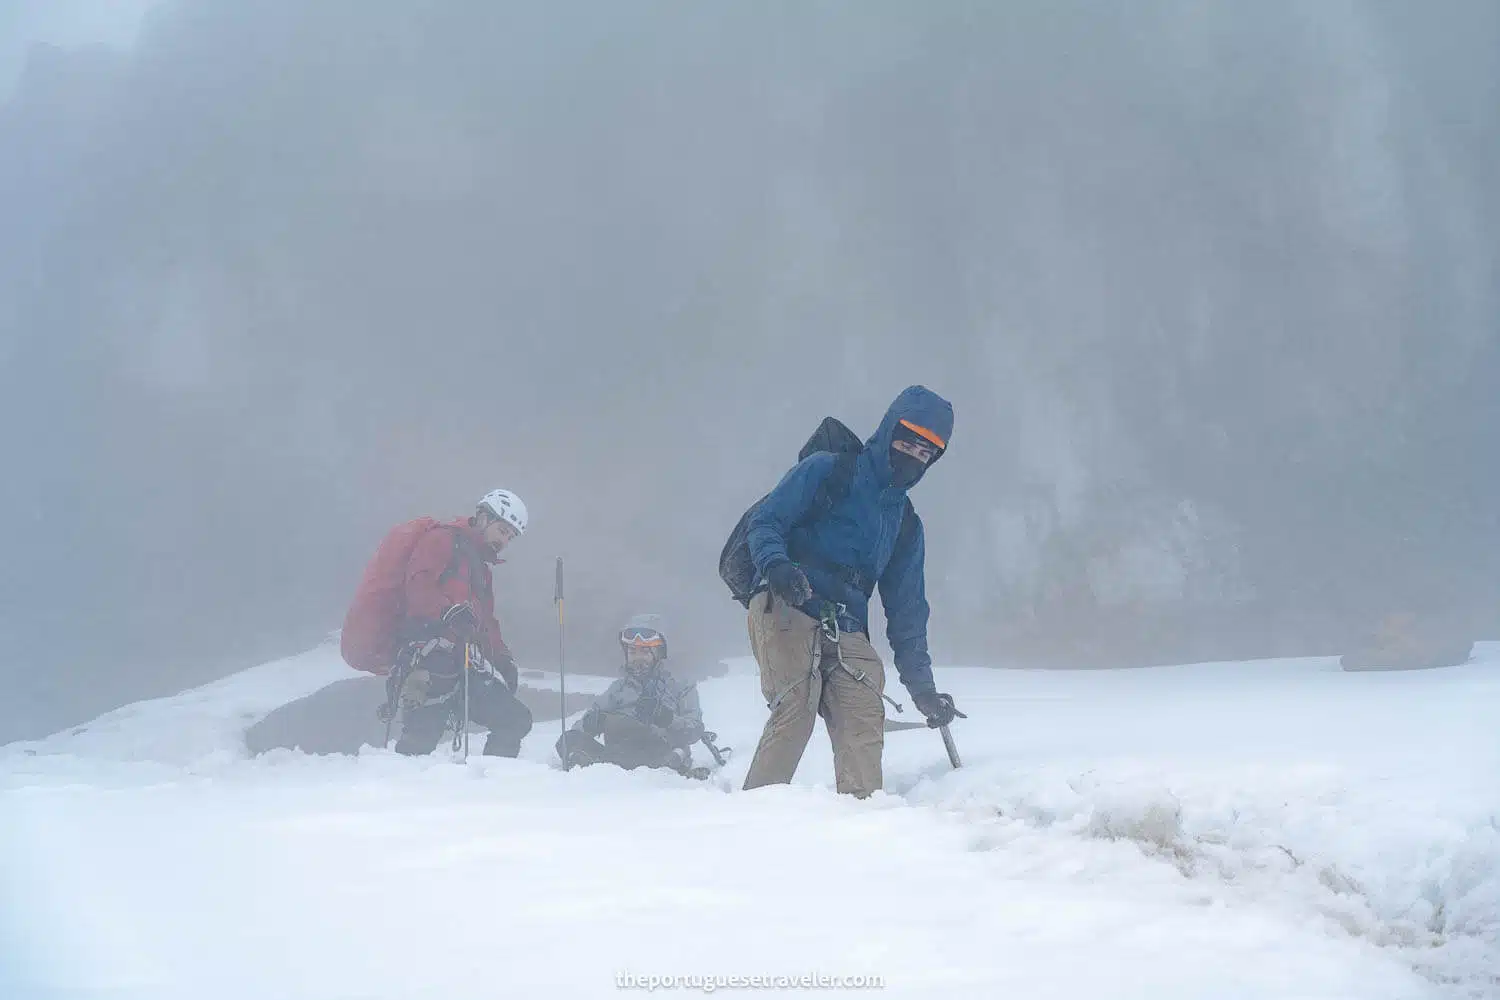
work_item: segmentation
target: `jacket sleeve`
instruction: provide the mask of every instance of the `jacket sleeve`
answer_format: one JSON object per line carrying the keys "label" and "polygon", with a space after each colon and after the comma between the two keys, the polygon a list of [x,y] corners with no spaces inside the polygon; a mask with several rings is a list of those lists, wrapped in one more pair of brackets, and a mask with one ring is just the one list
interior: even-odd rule
{"label": "jacket sleeve", "polygon": [[440,579],[452,560],[454,549],[454,539],[451,531],[433,529],[426,532],[419,540],[408,560],[405,581],[405,613],[407,618],[425,624],[435,625],[452,603],[440,588]]}
{"label": "jacket sleeve", "polygon": [[830,453],[817,453],[800,462],[790,470],[751,515],[747,528],[747,540],[752,560],[762,576],[770,565],[790,558],[787,549],[789,532],[810,509],[817,495],[817,490],[833,469],[835,460]]}
{"label": "jacket sleeve", "polygon": [[920,519],[912,512],[912,528],[901,532],[896,549],[879,581],[879,589],[887,620],[887,637],[893,650],[895,666],[902,683],[913,696],[935,691],[928,648],[927,632],[930,610],[925,594],[925,534]]}
{"label": "jacket sleeve", "polygon": [[688,685],[681,693],[678,700],[678,713],[669,728],[669,732],[673,745],[680,748],[688,747],[695,743],[702,737],[704,730],[700,701],[695,685]]}

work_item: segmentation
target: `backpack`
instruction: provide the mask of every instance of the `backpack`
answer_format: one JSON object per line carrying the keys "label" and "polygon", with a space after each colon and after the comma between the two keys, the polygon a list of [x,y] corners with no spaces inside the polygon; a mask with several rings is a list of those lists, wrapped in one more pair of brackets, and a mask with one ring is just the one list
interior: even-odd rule
{"label": "backpack", "polygon": [[[798,453],[799,463],[815,453],[828,452],[835,456],[835,465],[818,489],[811,505],[796,526],[809,524],[825,516],[848,496],[853,480],[856,460],[865,445],[849,428],[836,418],[826,416]],[[719,573],[735,600],[748,609],[751,597],[756,593],[760,575],[754,564],[748,545],[748,529],[751,516],[769,494],[754,502],[739,519],[721,551],[719,562]],[[875,582],[851,567],[823,562],[814,562],[820,567],[833,573],[869,596],[873,591]],[[915,513],[908,499],[900,532],[904,535],[913,526]]]}
{"label": "backpack", "polygon": [[355,669],[379,675],[389,674],[401,645],[400,627],[405,613],[405,587],[407,564],[420,539],[433,529],[451,531],[454,537],[454,556],[442,577],[447,578],[457,572],[462,550],[462,536],[459,531],[430,517],[422,517],[394,527],[381,542],[365,571],[344,622],[341,637],[341,654],[346,663]]}

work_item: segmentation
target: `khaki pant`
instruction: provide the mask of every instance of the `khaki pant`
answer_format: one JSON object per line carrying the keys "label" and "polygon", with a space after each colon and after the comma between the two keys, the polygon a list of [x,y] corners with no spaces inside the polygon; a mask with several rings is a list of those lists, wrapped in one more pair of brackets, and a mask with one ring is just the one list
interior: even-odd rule
{"label": "khaki pant", "polygon": [[[761,689],[768,704],[775,702],[763,731],[743,787],[747,790],[770,784],[787,783],[792,779],[812,732],[817,714],[824,718],[833,748],[837,792],[863,797],[882,787],[882,757],[884,737],[883,665],[866,637],[857,633],[843,635],[840,645],[845,663],[856,671],[863,670],[874,689],[838,665],[837,647],[822,638],[818,621],[775,600],[773,610],[767,611],[768,596],[761,594],[752,600],[747,622],[752,651],[760,667]],[[821,646],[819,666],[814,670],[815,646]]]}

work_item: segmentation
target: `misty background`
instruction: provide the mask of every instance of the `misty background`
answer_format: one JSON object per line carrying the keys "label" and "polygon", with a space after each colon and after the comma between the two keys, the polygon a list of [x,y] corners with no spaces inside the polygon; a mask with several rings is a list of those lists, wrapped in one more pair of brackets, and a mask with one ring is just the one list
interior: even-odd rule
{"label": "misty background", "polygon": [[165,694],[316,643],[339,624],[363,566],[387,527],[415,515],[464,516],[489,488],[515,489],[531,507],[532,527],[495,574],[501,623],[523,666],[556,664],[553,559],[568,564],[570,670],[613,667],[615,628],[635,611],[661,611],[686,673],[745,650],[743,616],[715,575],[717,551],[742,509],[772,486],[825,413],[867,435],[900,388],[922,381],[956,404],[951,452],[913,494],[927,526],[933,649],[940,662],[1085,666],[1340,651],[1396,609],[1493,637],[1500,597],[1494,432],[1500,413],[1500,7],[1491,1],[1033,2],[522,3],[397,0],[162,0],[115,6],[3,0],[0,40],[0,513],[9,530],[0,591],[0,740],[39,735],[133,699]]}

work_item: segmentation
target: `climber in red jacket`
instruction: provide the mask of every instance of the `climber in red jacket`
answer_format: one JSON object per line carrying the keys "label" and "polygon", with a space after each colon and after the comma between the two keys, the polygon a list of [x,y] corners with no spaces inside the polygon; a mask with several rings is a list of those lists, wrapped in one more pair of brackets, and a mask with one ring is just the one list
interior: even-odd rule
{"label": "climber in red jacket", "polygon": [[459,709],[466,648],[479,654],[470,657],[469,718],[490,730],[484,754],[515,757],[533,721],[529,710],[515,697],[518,681],[515,663],[503,640],[495,614],[491,568],[505,547],[525,530],[528,512],[515,494],[499,489],[482,498],[473,517],[443,522],[421,517],[390,531],[370,563],[346,619],[340,643],[345,659],[353,667],[389,677],[387,713],[401,712],[402,732],[395,749],[404,754],[431,753]]}

